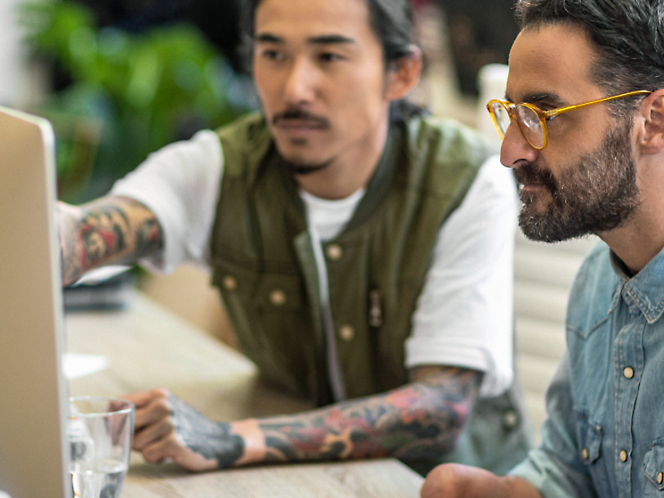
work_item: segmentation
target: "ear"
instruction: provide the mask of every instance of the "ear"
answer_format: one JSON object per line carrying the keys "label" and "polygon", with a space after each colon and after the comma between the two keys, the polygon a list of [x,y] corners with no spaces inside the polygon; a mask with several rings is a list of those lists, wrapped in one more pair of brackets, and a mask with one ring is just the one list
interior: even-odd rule
{"label": "ear", "polygon": [[398,100],[403,98],[418,84],[422,68],[422,53],[418,46],[412,45],[409,53],[390,63],[387,76],[385,97],[390,101]]}
{"label": "ear", "polygon": [[638,116],[637,123],[638,140],[637,145],[643,154],[650,155],[658,154],[664,150],[664,88],[654,92],[645,99],[642,104],[641,112]]}

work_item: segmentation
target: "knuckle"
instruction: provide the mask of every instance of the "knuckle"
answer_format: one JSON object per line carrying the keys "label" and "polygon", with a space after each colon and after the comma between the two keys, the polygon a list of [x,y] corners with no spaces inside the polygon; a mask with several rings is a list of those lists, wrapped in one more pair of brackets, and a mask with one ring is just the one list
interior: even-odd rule
{"label": "knuckle", "polygon": [[152,390],[152,393],[153,397],[158,398],[163,398],[165,399],[169,397],[170,393],[167,389],[161,388],[157,388]]}

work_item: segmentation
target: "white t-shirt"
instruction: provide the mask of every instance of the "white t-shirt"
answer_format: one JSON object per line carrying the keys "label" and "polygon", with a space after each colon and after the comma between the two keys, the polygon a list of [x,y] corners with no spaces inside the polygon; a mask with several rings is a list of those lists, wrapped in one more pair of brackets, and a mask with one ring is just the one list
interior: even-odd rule
{"label": "white t-shirt", "polygon": [[[497,157],[492,157],[483,165],[464,200],[439,231],[432,264],[413,316],[412,332],[405,345],[406,368],[427,365],[450,365],[479,370],[485,373],[480,391],[482,397],[502,394],[512,383],[513,305],[513,253],[518,201],[512,175],[499,162]],[[113,187],[111,194],[134,198],[152,210],[161,224],[164,236],[164,250],[143,263],[153,271],[169,273],[182,263],[208,264],[211,231],[215,216],[224,164],[220,140],[214,131],[206,130],[196,134],[191,140],[172,144],[149,156],[147,160]],[[301,191],[309,222],[314,224],[321,239],[328,240],[340,233],[350,219],[365,191],[361,190],[345,199],[329,201]]]}

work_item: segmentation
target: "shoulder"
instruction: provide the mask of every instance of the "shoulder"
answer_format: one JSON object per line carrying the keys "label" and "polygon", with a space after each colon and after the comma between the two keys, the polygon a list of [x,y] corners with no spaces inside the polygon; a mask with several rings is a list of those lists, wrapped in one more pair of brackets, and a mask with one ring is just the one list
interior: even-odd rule
{"label": "shoulder", "polygon": [[575,277],[570,291],[566,322],[568,330],[586,335],[599,323],[605,320],[613,302],[614,292],[619,283],[619,278],[612,267],[610,259],[610,251],[607,245],[600,241],[593,248],[584,259]]}
{"label": "shoulder", "polygon": [[476,130],[451,119],[429,116],[412,118],[406,124],[409,148],[412,153],[417,155],[422,153],[433,154],[440,160],[448,162],[463,164],[471,163],[478,167],[490,156],[497,153],[497,147],[489,142]]}
{"label": "shoulder", "polygon": [[461,195],[460,200],[473,182],[478,171],[488,158],[497,152],[496,148],[482,137],[479,132],[453,120],[430,117],[415,117],[405,123],[405,139],[404,144],[410,168],[410,183],[420,183],[424,190],[444,197]]}
{"label": "shoulder", "polygon": [[237,119],[231,123],[218,128],[216,131],[222,142],[231,141],[236,147],[242,147],[249,149],[257,143],[271,138],[268,126],[264,115],[260,113],[251,113]]}
{"label": "shoulder", "polygon": [[221,147],[216,133],[210,130],[203,130],[198,132],[190,139],[172,143],[149,155],[147,159],[133,171],[116,183],[114,190],[129,185],[145,184],[154,186],[155,181],[170,181],[175,184],[194,182],[196,178],[201,178],[217,174],[221,167]]}
{"label": "shoulder", "polygon": [[233,176],[240,174],[246,170],[246,166],[257,164],[269,151],[273,143],[272,137],[264,115],[257,113],[252,113],[240,118],[232,123],[217,129],[217,135],[222,145],[227,174]]}

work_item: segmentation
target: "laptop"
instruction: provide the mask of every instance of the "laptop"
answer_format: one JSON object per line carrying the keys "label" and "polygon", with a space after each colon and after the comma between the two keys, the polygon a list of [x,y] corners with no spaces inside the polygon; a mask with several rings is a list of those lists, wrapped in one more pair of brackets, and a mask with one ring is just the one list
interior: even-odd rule
{"label": "laptop", "polygon": [[68,457],[65,444],[65,425],[67,409],[66,382],[61,372],[64,337],[61,284],[54,218],[56,172],[55,167],[55,140],[51,126],[46,120],[0,106],[0,497],[23,498],[71,498],[71,479],[68,472]]}

